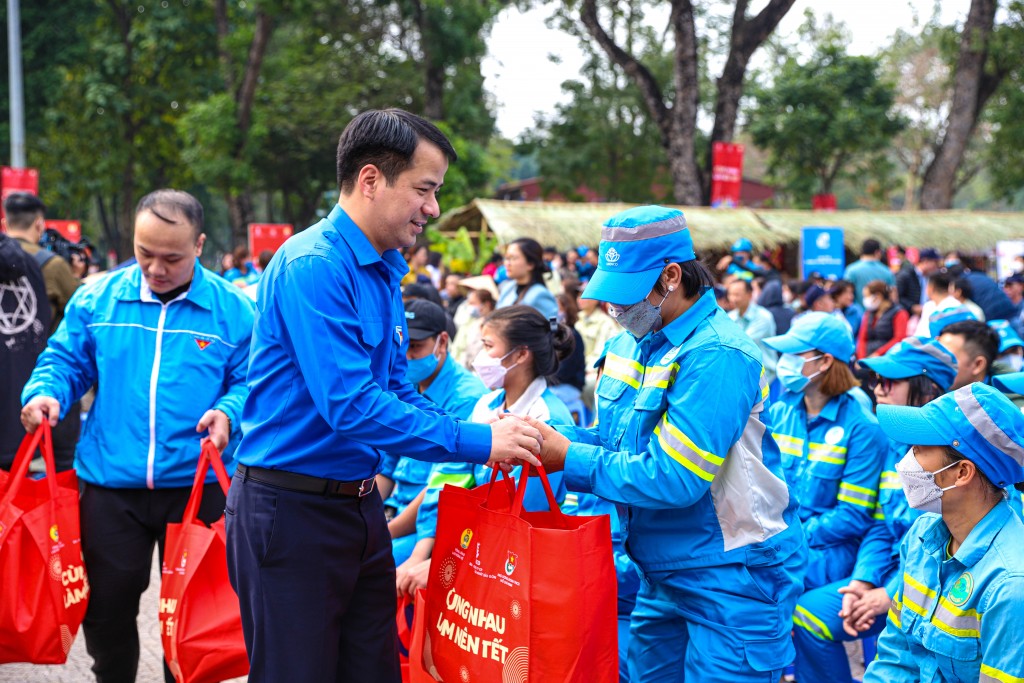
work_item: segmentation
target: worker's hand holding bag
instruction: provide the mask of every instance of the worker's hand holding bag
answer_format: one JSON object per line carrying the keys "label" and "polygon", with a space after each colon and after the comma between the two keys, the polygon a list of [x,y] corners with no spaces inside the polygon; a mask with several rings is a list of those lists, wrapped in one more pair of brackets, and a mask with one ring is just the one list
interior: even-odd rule
{"label": "worker's hand holding bag", "polygon": [[[0,472],[0,663],[25,662],[40,664],[63,664],[86,612],[89,588],[83,563],[80,539],[78,482],[74,470],[56,473],[49,421],[44,420],[34,433],[26,435],[17,453],[10,473]],[[47,476],[40,480],[26,478],[29,466],[38,446],[42,452]]]}
{"label": "worker's hand holding bag", "polygon": [[437,531],[426,602],[423,666],[439,680],[451,683],[466,681],[543,681],[547,683],[614,683],[618,678],[616,583],[608,516],[571,517],[561,514],[544,471],[539,470],[551,509],[544,512],[524,512],[522,507],[530,466],[524,465],[514,497],[509,501],[507,483],[499,482],[470,491],[446,485],[439,498]]}

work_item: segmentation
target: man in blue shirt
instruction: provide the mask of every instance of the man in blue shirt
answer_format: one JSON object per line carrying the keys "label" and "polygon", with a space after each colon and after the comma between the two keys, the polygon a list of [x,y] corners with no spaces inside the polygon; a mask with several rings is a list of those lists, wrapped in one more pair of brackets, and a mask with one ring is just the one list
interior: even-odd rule
{"label": "man in blue shirt", "polygon": [[891,287],[896,284],[894,275],[886,266],[881,263],[882,251],[881,245],[878,240],[868,238],[862,244],[860,259],[846,268],[842,279],[853,283],[855,301],[858,305],[862,305],[862,293],[865,286],[873,280],[881,280]]}
{"label": "man in blue shirt", "polygon": [[243,409],[244,437],[238,452],[239,465],[226,507],[229,573],[240,600],[243,628],[251,666],[250,683],[357,681],[364,683],[399,683],[400,677],[397,648],[395,569],[383,505],[373,482],[387,451],[427,461],[461,460],[477,463],[535,462],[541,434],[519,419],[503,419],[489,425],[465,423],[450,416],[416,391],[406,375],[408,334],[399,284],[409,269],[397,249],[412,245],[430,218],[440,215],[436,196],[455,151],[437,127],[407,112],[392,109],[361,113],[345,129],[338,144],[339,203],[324,220],[285,242],[260,279],[248,381],[251,394]]}

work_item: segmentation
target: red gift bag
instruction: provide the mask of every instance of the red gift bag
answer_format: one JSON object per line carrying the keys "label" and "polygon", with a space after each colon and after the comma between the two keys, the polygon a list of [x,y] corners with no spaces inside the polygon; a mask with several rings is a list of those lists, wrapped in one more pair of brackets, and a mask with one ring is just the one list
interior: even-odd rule
{"label": "red gift bag", "polygon": [[[403,683],[434,683],[434,679],[422,666],[422,654],[424,642],[426,605],[425,589],[418,589],[414,599],[406,596],[399,600],[397,618],[399,638],[402,647],[408,654],[400,654],[401,671]],[[410,604],[414,604],[413,620],[411,629],[407,615],[407,608]]]}
{"label": "red gift bag", "polygon": [[210,440],[203,443],[192,491],[181,524],[168,524],[167,528],[160,595],[160,627],[165,658],[177,683],[213,683],[248,674],[249,666],[243,636],[238,598],[229,582],[226,555],[226,536],[223,516],[209,527],[197,518],[208,467],[212,465],[222,489],[227,493],[229,482],[220,454]]}
{"label": "red gift bag", "polygon": [[422,665],[435,679],[449,683],[516,683],[528,681],[548,683],[616,683],[618,678],[616,581],[608,516],[570,516],[561,514],[544,471],[538,470],[549,501],[550,511],[529,513],[521,510],[530,466],[525,465],[510,506],[501,483],[469,491],[449,485],[440,492],[437,530],[426,600]]}
{"label": "red gift bag", "polygon": [[[17,453],[10,474],[0,471],[0,663],[25,662],[40,664],[64,664],[86,611],[89,591],[81,550],[77,477],[73,470],[56,473],[49,423],[44,421],[34,434],[26,435]],[[26,478],[30,462],[40,444],[47,474],[41,481]]]}

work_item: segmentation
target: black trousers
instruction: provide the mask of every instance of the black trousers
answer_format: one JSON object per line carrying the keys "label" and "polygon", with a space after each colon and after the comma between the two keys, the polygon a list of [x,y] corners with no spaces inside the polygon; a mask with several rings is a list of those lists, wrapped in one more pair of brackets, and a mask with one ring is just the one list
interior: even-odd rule
{"label": "black trousers", "polygon": [[235,474],[226,508],[228,566],[231,580],[239,597],[246,645],[251,663],[249,683],[281,683],[287,681],[307,683],[401,683],[397,647],[395,566],[381,499],[376,490],[364,497],[330,497],[279,488]]}
{"label": "black trousers", "polygon": [[[136,680],[140,651],[139,635],[136,622],[142,593],[147,589],[150,580],[154,545],[158,546],[161,563],[163,558],[166,524],[181,521],[191,488],[147,489],[112,489],[82,482],[81,487],[81,526],[83,551],[90,589],[89,603],[83,626],[87,651],[94,659],[93,671],[98,683],[132,683]],[[198,517],[209,524],[221,517],[224,507],[224,496],[218,484],[209,484],[204,487],[204,494]],[[164,679],[169,683],[175,681],[164,663]]]}

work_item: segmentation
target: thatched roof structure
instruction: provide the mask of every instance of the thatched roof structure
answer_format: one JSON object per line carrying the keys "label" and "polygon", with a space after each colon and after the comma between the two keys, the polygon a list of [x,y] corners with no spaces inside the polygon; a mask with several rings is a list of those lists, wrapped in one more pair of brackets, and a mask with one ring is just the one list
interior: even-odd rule
{"label": "thatched roof structure", "polygon": [[[884,243],[934,247],[940,250],[990,251],[998,240],[1024,239],[1024,213],[957,211],[847,211],[831,212],[771,209],[713,209],[706,207],[679,207],[685,214],[698,250],[726,251],[737,238],[746,237],[759,249],[799,244],[801,227],[843,227],[847,247],[856,250],[865,238],[874,237]],[[437,228],[443,232],[453,232],[465,226],[474,237],[492,232],[502,244],[519,237],[532,237],[542,244],[564,249],[581,245],[597,245],[602,224],[609,216],[636,205],[619,203],[525,202],[477,199],[467,205],[448,211],[440,218]]]}

